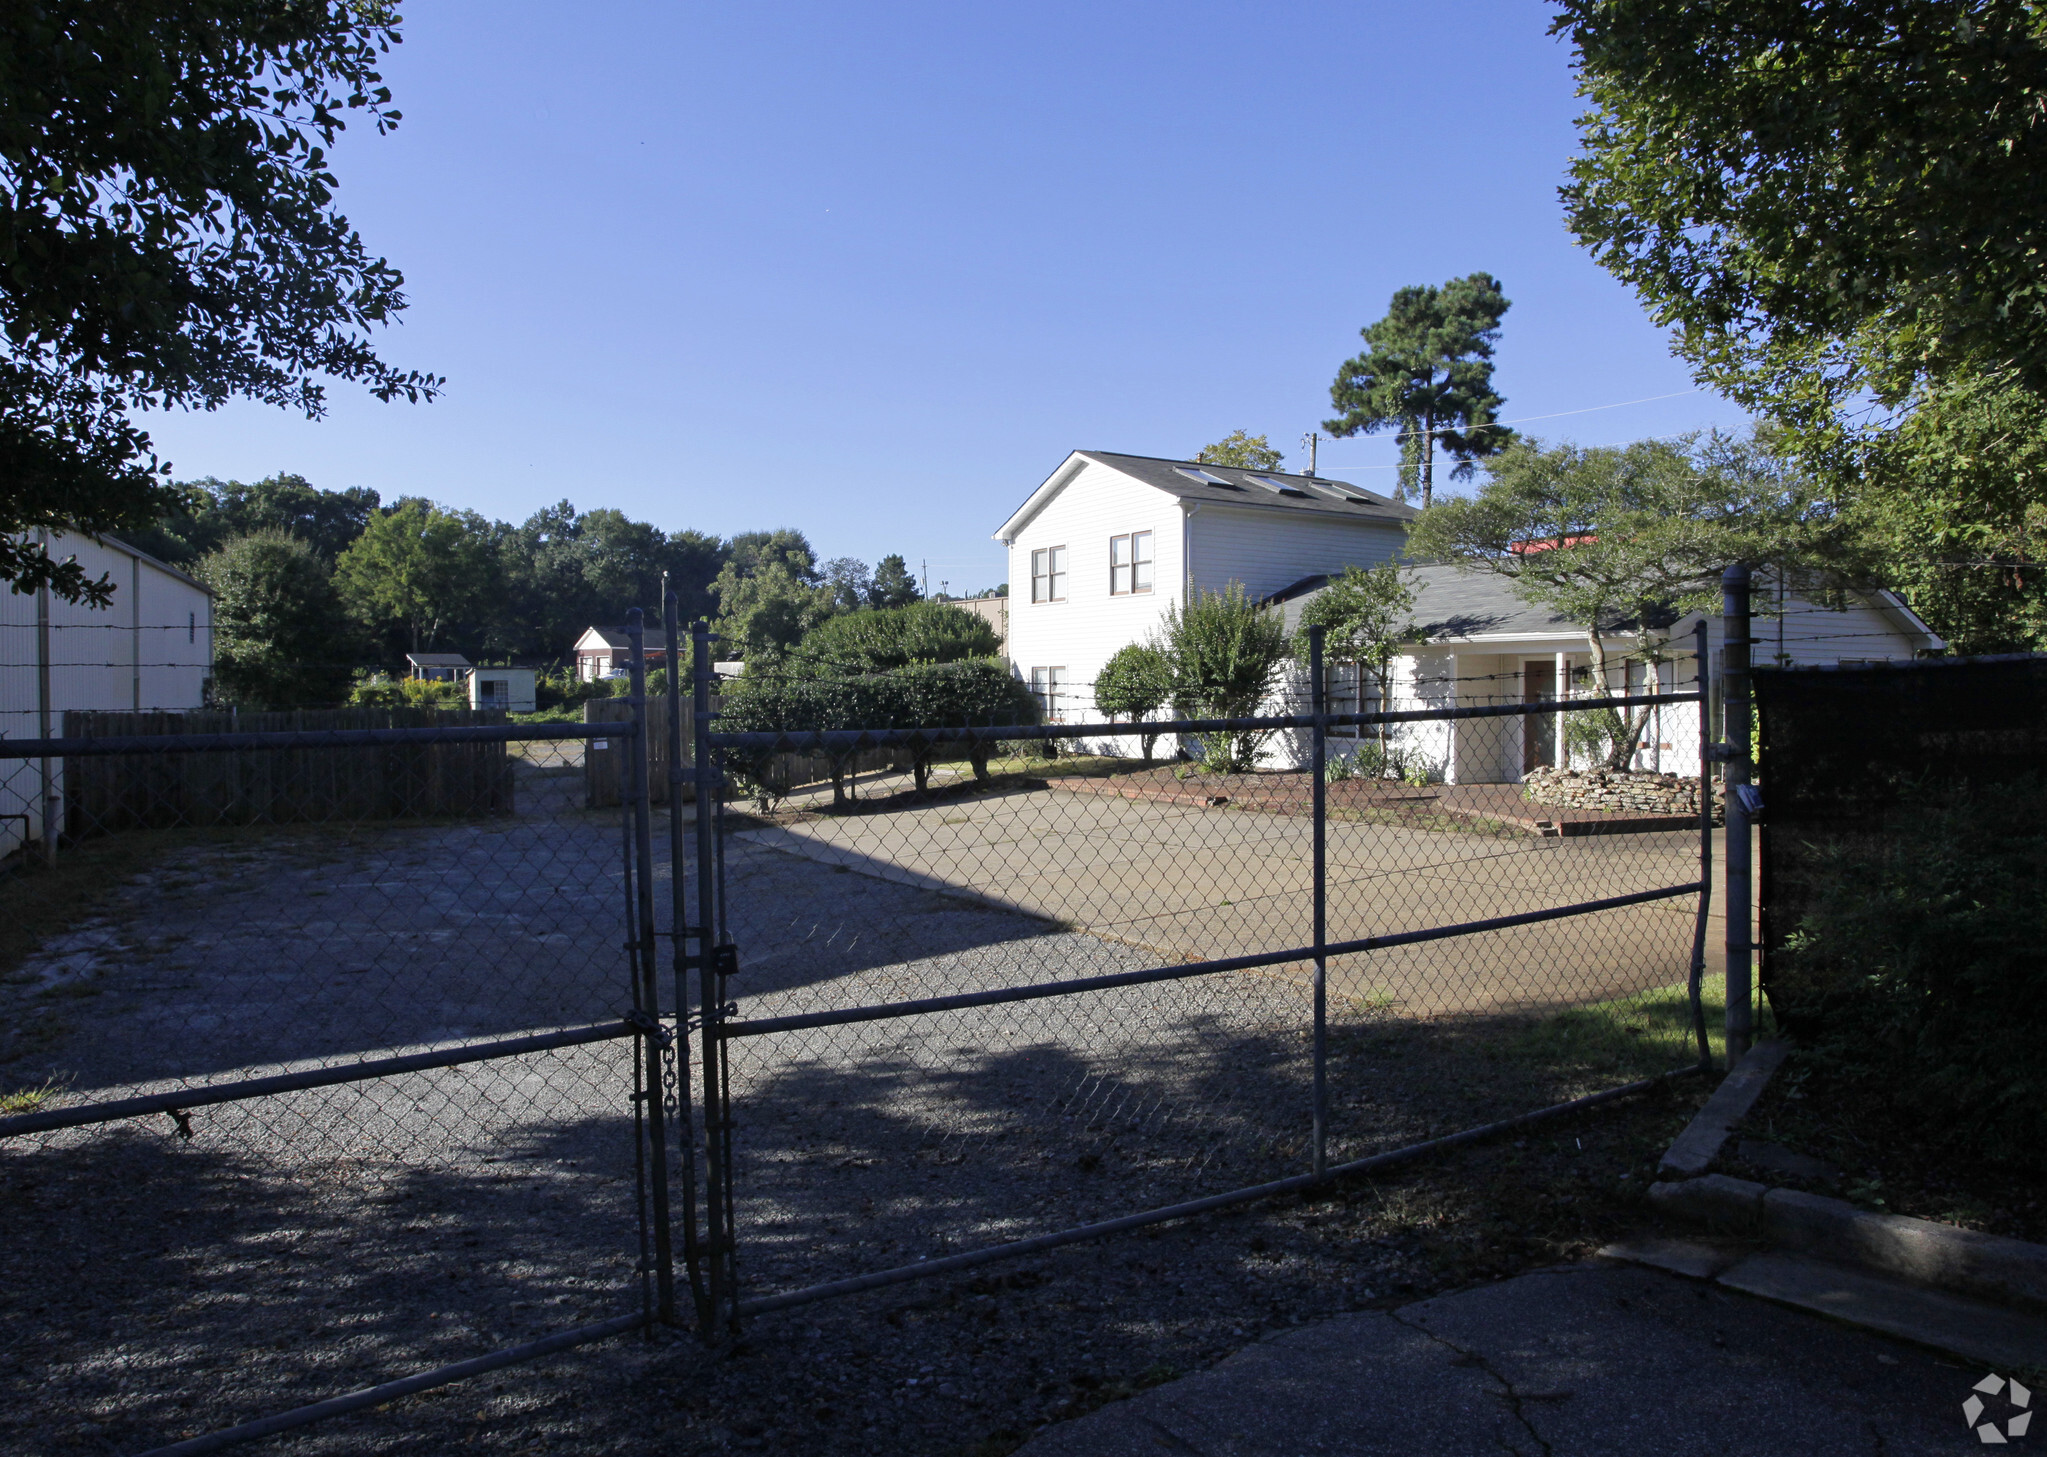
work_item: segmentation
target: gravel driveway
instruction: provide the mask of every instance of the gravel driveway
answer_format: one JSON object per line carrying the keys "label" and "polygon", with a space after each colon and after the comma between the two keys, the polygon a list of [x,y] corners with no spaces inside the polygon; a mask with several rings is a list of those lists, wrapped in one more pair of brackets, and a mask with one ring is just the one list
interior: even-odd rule
{"label": "gravel driveway", "polygon": [[[613,1314],[629,1304],[635,1253],[628,1045],[605,1045],[197,1111],[187,1141],[162,1120],[13,1141],[0,1150],[0,1196],[15,1250],[0,1304],[0,1450],[130,1450]],[[104,913],[30,959],[0,989],[14,1034],[0,1056],[10,1086],[60,1079],[65,1099],[200,1082],[600,1019],[624,1007],[619,825],[579,808],[579,780],[528,769],[516,820],[375,830],[293,829],[196,840],[111,894]],[[1247,1183],[1303,1167],[1308,1116],[1307,988],[1297,968],[745,1040],[734,1048],[742,1276],[752,1292],[784,1289]],[[1198,836],[1133,801],[1063,825],[1043,790],[1027,808],[1052,877],[1025,886],[1016,842],[966,855],[963,838],[1001,829],[1001,802],[839,821],[870,838],[853,844],[804,825],[737,834],[728,869],[743,1014],[846,1005],[1154,965],[1217,928],[1237,946],[1294,927],[1300,845],[1292,830],[1245,815]],[[1403,1044],[1406,1008],[1372,991],[1387,970],[1345,974],[1334,1101],[1343,1150],[1386,1146],[1597,1085],[1607,1069],[1525,1070],[1470,1061],[1451,1041]],[[1542,894],[1540,867],[1515,847],[1500,865],[1460,844],[1343,851],[1356,884],[1434,850],[1459,906]],[[1548,1000],[1671,981],[1682,969],[1659,951],[1648,963],[1594,964],[1541,990]],[[1165,920],[1075,913],[1166,894]]]}

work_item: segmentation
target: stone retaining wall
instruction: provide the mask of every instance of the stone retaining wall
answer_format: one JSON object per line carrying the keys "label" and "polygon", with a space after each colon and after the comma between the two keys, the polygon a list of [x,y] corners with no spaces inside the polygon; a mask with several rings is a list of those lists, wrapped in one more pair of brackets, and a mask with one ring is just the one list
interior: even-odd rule
{"label": "stone retaining wall", "polygon": [[[1670,773],[1599,770],[1562,770],[1538,767],[1524,777],[1524,797],[1532,803],[1558,808],[1633,814],[1697,815],[1699,779]],[[1721,823],[1725,791],[1717,781],[1713,787],[1714,823]]]}

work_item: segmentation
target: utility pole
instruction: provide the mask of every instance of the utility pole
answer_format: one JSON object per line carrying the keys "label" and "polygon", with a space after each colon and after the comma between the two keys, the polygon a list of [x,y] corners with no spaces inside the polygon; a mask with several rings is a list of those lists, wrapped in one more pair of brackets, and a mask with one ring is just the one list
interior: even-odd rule
{"label": "utility pole", "polygon": [[1311,478],[1317,476],[1317,450],[1319,442],[1319,432],[1311,431],[1302,436],[1301,443],[1309,455],[1309,463],[1305,475]]}
{"label": "utility pole", "polygon": [[922,585],[922,593],[927,599],[929,596],[928,559],[920,559],[920,573]]}

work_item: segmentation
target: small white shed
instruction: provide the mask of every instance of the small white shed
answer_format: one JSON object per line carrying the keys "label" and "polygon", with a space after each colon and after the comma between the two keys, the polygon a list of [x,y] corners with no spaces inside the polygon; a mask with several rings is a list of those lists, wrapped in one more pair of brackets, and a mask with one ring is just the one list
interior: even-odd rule
{"label": "small white shed", "polygon": [[476,667],[468,675],[469,702],[472,709],[496,709],[514,713],[528,713],[536,711],[536,670],[528,668]]}

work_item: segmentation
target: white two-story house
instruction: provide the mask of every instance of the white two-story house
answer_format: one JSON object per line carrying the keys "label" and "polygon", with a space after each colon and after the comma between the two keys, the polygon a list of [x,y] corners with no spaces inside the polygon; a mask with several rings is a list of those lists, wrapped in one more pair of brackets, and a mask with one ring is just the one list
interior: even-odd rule
{"label": "white two-story house", "polygon": [[1091,686],[1097,672],[1122,646],[1148,638],[1167,612],[1196,591],[1221,591],[1236,581],[1254,598],[1264,598],[1312,574],[1375,565],[1400,555],[1413,508],[1340,480],[1096,451],[1075,451],[1045,480],[994,535],[1009,551],[1008,655],[1049,718],[1071,720],[1097,717]]}

